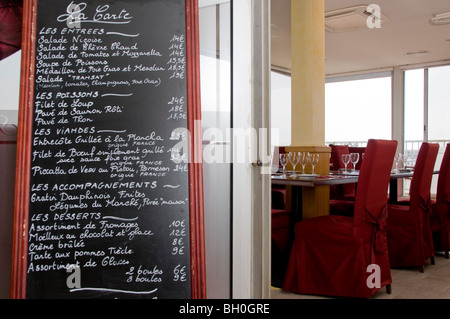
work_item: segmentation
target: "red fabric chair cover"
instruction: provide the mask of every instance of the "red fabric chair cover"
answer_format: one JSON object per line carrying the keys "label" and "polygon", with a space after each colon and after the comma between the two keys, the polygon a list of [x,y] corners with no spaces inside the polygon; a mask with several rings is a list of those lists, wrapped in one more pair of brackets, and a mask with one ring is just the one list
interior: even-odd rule
{"label": "red fabric chair cover", "polygon": [[437,189],[436,200],[432,207],[432,223],[433,239],[435,251],[444,251],[447,259],[449,258],[450,244],[450,144],[447,144],[440,168]]}
{"label": "red fabric chair cover", "polygon": [[331,156],[330,161],[333,166],[333,170],[337,170],[344,167],[341,157],[344,154],[349,154],[349,147],[346,145],[336,145],[330,144],[332,145],[329,145],[331,149]]}
{"label": "red fabric chair cover", "polygon": [[282,253],[288,250],[289,236],[289,231],[291,220],[291,215],[290,211],[284,210],[280,210],[272,209],[272,240],[275,245],[273,249]]}
{"label": "red fabric chair cover", "polygon": [[272,285],[280,288],[283,281],[292,241],[291,220],[291,211],[272,209],[272,249],[271,259],[272,263]]}
{"label": "red fabric chair cover", "polygon": [[[295,237],[283,286],[284,290],[291,291],[295,293],[333,296],[369,298],[381,287],[391,284],[391,279],[385,230],[387,193],[392,165],[397,145],[397,141],[369,140],[364,162],[361,168],[356,197],[353,217],[339,216],[324,216],[301,221],[295,225]],[[380,286],[368,285],[369,276],[368,269],[369,265],[378,265],[380,269]]]}
{"label": "red fabric chair cover", "polygon": [[437,155],[439,148],[439,144],[423,143],[420,148],[411,182],[410,191],[410,205],[388,205],[388,215],[387,224],[389,255],[390,263],[392,267],[419,267],[423,272],[423,267],[427,262],[429,258],[434,256],[434,249],[430,224],[431,206],[430,192],[432,177]]}
{"label": "red fabric chair cover", "polygon": [[[355,197],[356,191],[355,184],[346,184],[342,185],[330,185],[330,215],[342,215],[351,217],[352,216]],[[349,147],[346,145],[330,145],[331,149],[331,156],[330,161],[333,166],[333,170],[343,169],[344,165],[342,161],[342,154],[349,154]]]}
{"label": "red fabric chair cover", "polygon": [[[332,187],[331,193],[330,195],[332,199],[354,200],[355,196],[355,184],[345,184],[343,185],[334,185],[337,187]],[[331,156],[330,160],[333,166],[333,170],[337,170],[345,168],[345,167],[342,161],[342,154],[349,154],[349,147],[346,145],[330,145],[331,149]],[[350,169],[350,165],[348,165],[347,169]]]}

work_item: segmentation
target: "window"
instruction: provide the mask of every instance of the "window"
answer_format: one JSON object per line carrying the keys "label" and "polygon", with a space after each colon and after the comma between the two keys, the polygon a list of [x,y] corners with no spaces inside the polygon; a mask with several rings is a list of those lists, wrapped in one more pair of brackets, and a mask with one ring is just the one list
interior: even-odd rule
{"label": "window", "polygon": [[334,143],[342,143],[358,145],[365,145],[368,139],[374,138],[381,139],[391,139],[392,77],[390,71],[388,73],[367,75],[348,79],[329,80],[326,85],[325,106],[325,138],[327,144]]}
{"label": "window", "polygon": [[419,149],[424,137],[424,82],[424,69],[419,69],[417,70],[411,70],[405,71],[404,82],[405,82],[404,89],[405,94],[404,97],[404,134],[405,144],[404,151],[410,153],[410,157],[416,158]]}
{"label": "window", "polygon": [[[441,164],[446,145],[450,140],[450,128],[448,124],[448,118],[450,118],[450,109],[447,104],[450,99],[450,92],[448,83],[450,83],[450,66],[439,66],[405,71],[405,95],[404,99],[405,127],[405,148],[404,152],[410,155],[411,160],[410,165],[413,165],[421,145],[424,140],[432,143],[438,143],[440,146],[439,153],[436,162],[435,169],[439,169]],[[434,175],[431,190],[432,195],[436,194],[438,175]],[[405,180],[404,193],[407,194],[409,190],[409,182]]]}
{"label": "window", "polygon": [[271,72],[271,116],[272,138],[272,146],[287,146],[291,144],[291,79],[290,75],[286,75],[276,72]]}
{"label": "window", "polygon": [[[428,140],[439,142],[449,142],[450,138],[450,128],[449,124],[450,114],[450,107],[449,103],[450,99],[450,66],[440,67],[430,68],[428,72]],[[441,146],[442,149],[443,144]]]}

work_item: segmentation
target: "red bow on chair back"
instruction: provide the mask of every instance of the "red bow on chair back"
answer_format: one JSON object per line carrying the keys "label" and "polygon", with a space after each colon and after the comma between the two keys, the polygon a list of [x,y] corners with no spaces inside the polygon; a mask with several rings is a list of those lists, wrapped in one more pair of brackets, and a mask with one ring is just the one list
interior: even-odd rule
{"label": "red bow on chair back", "polygon": [[362,217],[363,221],[373,225],[372,243],[373,253],[383,254],[386,250],[387,241],[386,236],[387,214],[387,205],[383,205],[382,212],[378,216],[376,219],[367,209],[364,209],[364,213]]}

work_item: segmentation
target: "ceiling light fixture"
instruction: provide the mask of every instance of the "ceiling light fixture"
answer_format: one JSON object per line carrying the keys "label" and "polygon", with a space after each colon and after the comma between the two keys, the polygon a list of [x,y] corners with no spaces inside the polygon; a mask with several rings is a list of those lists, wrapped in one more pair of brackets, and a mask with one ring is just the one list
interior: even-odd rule
{"label": "ceiling light fixture", "polygon": [[430,23],[433,25],[443,25],[450,24],[450,12],[446,12],[448,13],[443,13],[435,15],[435,16],[430,19]]}
{"label": "ceiling light fixture", "polygon": [[424,50],[420,50],[418,51],[414,51],[406,53],[406,56],[415,57],[419,57],[427,55],[431,52],[430,51]]}

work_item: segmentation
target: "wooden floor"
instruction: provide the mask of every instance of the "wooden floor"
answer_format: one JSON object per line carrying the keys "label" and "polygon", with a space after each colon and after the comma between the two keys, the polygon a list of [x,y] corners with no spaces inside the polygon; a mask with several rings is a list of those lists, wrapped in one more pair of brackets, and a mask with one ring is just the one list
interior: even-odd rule
{"label": "wooden floor", "polygon": [[[424,273],[420,273],[420,271],[415,269],[391,269],[392,282],[392,294],[388,295],[385,288],[380,289],[372,298],[375,299],[450,299],[450,259],[446,259],[442,254],[437,254],[435,258],[435,265],[426,264]],[[326,299],[325,297],[306,295],[298,295],[281,290],[277,288],[271,288],[271,299]]]}

